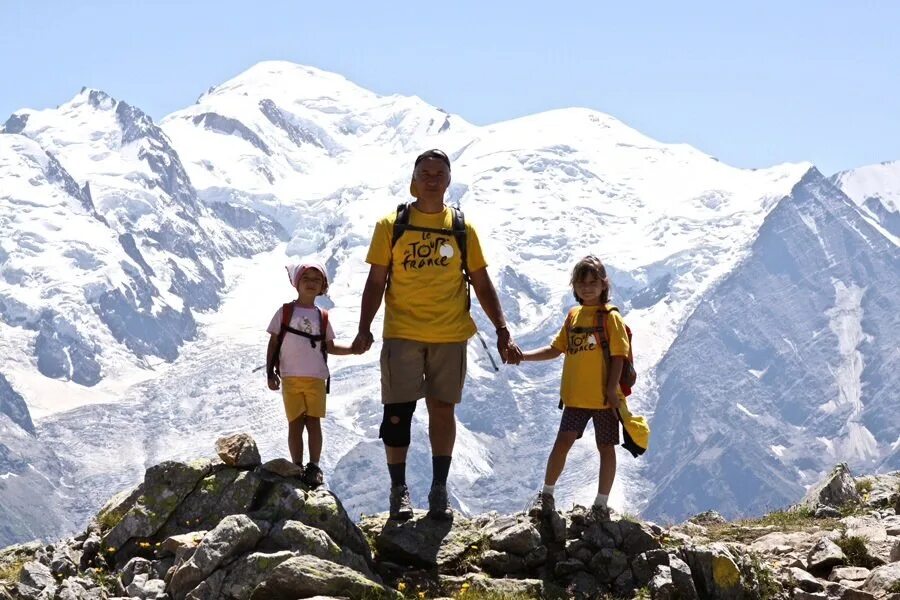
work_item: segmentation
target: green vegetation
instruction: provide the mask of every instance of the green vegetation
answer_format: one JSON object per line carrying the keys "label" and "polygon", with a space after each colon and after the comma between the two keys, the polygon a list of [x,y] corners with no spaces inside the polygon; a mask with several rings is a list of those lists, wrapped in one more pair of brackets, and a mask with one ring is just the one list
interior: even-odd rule
{"label": "green vegetation", "polygon": [[713,541],[734,541],[742,543],[750,543],[761,536],[776,530],[788,533],[798,531],[804,531],[814,528],[828,528],[837,526],[838,519],[816,519],[812,510],[806,506],[794,509],[774,511],[758,518],[743,519],[732,522],[711,524],[707,526],[707,537]]}
{"label": "green vegetation", "polygon": [[863,478],[855,480],[855,486],[857,493],[863,496],[871,492],[874,483],[872,479],[868,478]]}
{"label": "green vegetation", "polygon": [[0,565],[0,581],[5,581],[14,582],[18,581],[19,576],[27,559],[21,558],[22,559],[17,559],[7,563]]}
{"label": "green vegetation", "polygon": [[774,572],[758,555],[752,554],[750,565],[756,579],[758,587],[758,596],[760,600],[774,600],[782,595],[782,587],[778,581]]}
{"label": "green vegetation", "polygon": [[847,566],[863,567],[870,570],[879,564],[869,554],[865,544],[867,540],[863,537],[859,536],[848,536],[843,532],[841,536],[835,543],[840,547],[847,559]]}

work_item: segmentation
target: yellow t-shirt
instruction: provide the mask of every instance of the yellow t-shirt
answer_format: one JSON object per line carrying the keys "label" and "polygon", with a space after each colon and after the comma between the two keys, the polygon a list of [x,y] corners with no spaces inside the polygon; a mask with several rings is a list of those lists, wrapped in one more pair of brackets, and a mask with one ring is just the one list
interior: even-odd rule
{"label": "yellow t-shirt", "polygon": [[[580,306],[575,309],[571,326],[571,336],[567,335],[565,323],[551,344],[553,348],[565,353],[561,385],[561,398],[565,406],[576,408],[606,409],[605,394],[607,364],[600,346],[593,332],[582,332],[578,329],[591,329],[596,327],[596,315],[601,306]],[[611,311],[605,323],[611,355],[627,357],[629,353],[629,343],[623,319],[618,312]],[[618,388],[619,399],[626,398]]]}
{"label": "yellow t-shirt", "polygon": [[[459,342],[468,340],[476,332],[476,327],[466,307],[467,290],[461,267],[461,255],[454,235],[405,230],[391,250],[391,242],[396,215],[394,211],[377,222],[366,260],[370,264],[390,267],[390,280],[385,296],[384,338],[399,338],[431,343]],[[452,226],[452,212],[448,206],[440,213],[428,214],[411,207],[409,223],[414,226],[450,230]],[[475,229],[467,222],[467,260],[470,273],[485,268],[486,264]]]}

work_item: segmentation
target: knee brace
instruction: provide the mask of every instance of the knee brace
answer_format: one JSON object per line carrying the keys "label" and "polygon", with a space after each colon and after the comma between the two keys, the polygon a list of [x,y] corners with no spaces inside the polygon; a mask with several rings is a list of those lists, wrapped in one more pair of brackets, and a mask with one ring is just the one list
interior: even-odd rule
{"label": "knee brace", "polygon": [[383,407],[383,419],[380,427],[379,436],[383,441],[385,446],[394,447],[407,447],[410,445],[411,431],[411,425],[413,414],[416,408],[417,401],[395,404],[385,404]]}

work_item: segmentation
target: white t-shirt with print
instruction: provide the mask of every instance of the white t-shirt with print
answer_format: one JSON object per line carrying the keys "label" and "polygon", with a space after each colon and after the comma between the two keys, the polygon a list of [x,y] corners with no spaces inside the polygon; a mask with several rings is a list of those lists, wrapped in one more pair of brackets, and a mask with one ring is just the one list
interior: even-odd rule
{"label": "white t-shirt with print", "polygon": [[[279,362],[279,370],[282,377],[288,376],[311,377],[322,379],[328,379],[329,371],[321,352],[320,341],[315,342],[316,346],[312,347],[310,339],[286,331],[281,348]],[[321,324],[319,312],[316,308],[307,308],[294,305],[292,316],[290,322],[290,327],[314,335],[319,335]],[[271,334],[278,335],[281,325],[283,307],[280,307],[271,320],[267,330]],[[327,327],[326,340],[333,340],[335,335],[329,321]]]}

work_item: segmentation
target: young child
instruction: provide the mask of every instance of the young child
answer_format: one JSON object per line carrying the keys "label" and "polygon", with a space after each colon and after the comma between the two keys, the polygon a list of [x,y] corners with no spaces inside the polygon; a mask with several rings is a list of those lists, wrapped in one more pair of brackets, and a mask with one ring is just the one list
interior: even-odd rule
{"label": "young child", "polygon": [[[554,492],[556,483],[563,470],[568,453],[575,441],[581,437],[589,420],[593,421],[596,442],[600,457],[598,493],[591,509],[593,517],[602,520],[609,520],[608,498],[615,477],[616,467],[615,447],[619,442],[618,420],[616,411],[624,397],[618,385],[625,359],[629,353],[629,342],[624,323],[618,312],[608,310],[610,285],[604,265],[595,256],[586,256],[575,265],[571,278],[574,296],[580,305],[571,310],[562,328],[549,346],[523,353],[523,361],[551,360],[565,353],[561,385],[561,401],[564,406],[559,430],[547,463],[543,488],[528,511],[533,516],[546,515],[555,510]],[[608,339],[610,359],[608,364],[602,348],[600,326],[604,328]]]}
{"label": "young child", "polygon": [[[280,308],[273,317],[267,329],[270,336],[267,350],[266,369],[269,390],[282,389],[283,400],[289,427],[288,443],[292,461],[303,468],[303,430],[307,429],[309,440],[309,461],[303,472],[303,481],[313,487],[323,484],[324,478],[319,464],[322,447],[321,418],[325,417],[326,397],[326,383],[329,377],[326,354],[348,355],[352,353],[350,346],[335,343],[333,330],[327,320],[327,314],[315,306],[316,297],[327,292],[328,286],[326,271],[319,263],[287,267],[290,280],[298,295],[297,300]],[[291,311],[286,328],[283,314],[286,309]]]}

